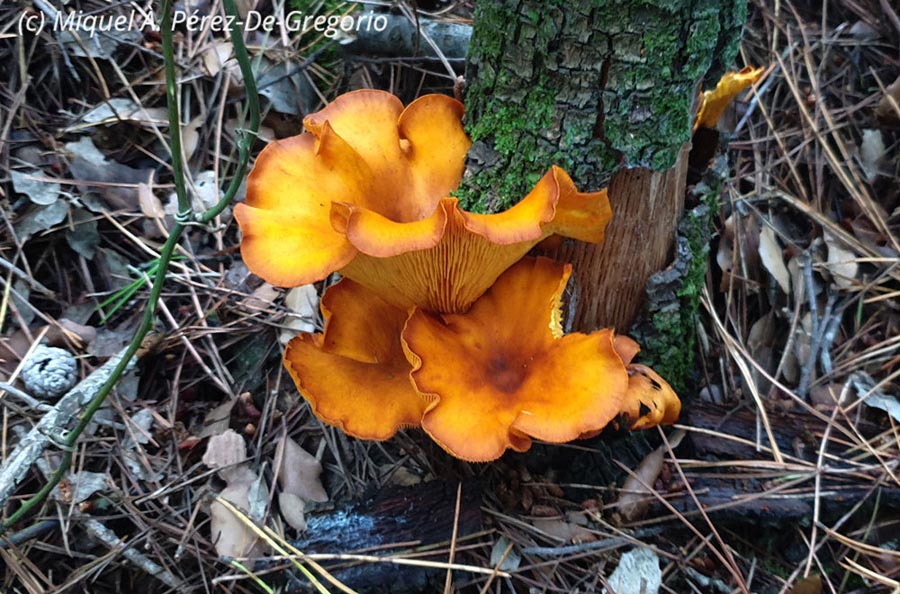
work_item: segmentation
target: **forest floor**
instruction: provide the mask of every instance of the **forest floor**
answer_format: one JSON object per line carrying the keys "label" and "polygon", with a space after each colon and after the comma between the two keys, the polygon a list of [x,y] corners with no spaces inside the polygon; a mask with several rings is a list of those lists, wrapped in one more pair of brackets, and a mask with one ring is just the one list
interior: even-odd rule
{"label": "forest floor", "polygon": [[[753,0],[738,64],[767,67],[763,78],[737,100],[720,125],[728,163],[697,325],[697,365],[678,425],[637,438],[610,431],[593,440],[508,454],[495,463],[472,465],[451,458],[415,430],[380,444],[352,439],[315,419],[280,364],[284,344],[298,329],[318,327],[317,290],[280,290],[251,275],[240,259],[238,230],[228,208],[206,226],[189,226],[168,270],[152,332],[115,388],[72,448],[62,432],[92,398],[141,324],[165,239],[176,223],[160,34],[149,29],[88,37],[28,28],[54,7],[36,0],[0,6],[0,170],[0,415],[0,505],[7,520],[34,496],[66,456],[73,465],[47,499],[10,524],[0,540],[0,592],[482,592],[609,592],[900,593],[900,11],[880,0],[815,3]],[[256,33],[247,37],[265,111],[254,157],[267,140],[300,133],[302,116],[349,88],[389,89],[406,102],[425,92],[453,93],[465,60],[449,51],[440,59],[332,40],[312,31],[288,42]],[[244,123],[243,85],[226,33],[211,26],[176,34],[186,173],[195,210],[209,209],[232,179]],[[257,538],[250,525],[269,527],[256,562],[219,556],[227,547],[211,538],[210,515],[232,513],[213,501],[226,488],[244,498],[247,515],[221,530],[241,546]],[[436,1],[394,4],[397,22],[470,24],[471,5]],[[209,441],[224,434],[248,452],[242,477],[217,472],[206,453]],[[64,387],[77,378],[83,399],[72,405],[39,398],[53,373]],[[285,475],[309,495],[304,506],[283,496]],[[308,15],[349,9],[347,4],[300,3]],[[113,10],[101,0],[67,4],[70,10]],[[616,460],[604,470],[591,469],[596,453]],[[12,471],[22,444],[38,444]],[[623,585],[622,576],[644,577],[644,588]],[[23,380],[36,365],[45,380]]]}

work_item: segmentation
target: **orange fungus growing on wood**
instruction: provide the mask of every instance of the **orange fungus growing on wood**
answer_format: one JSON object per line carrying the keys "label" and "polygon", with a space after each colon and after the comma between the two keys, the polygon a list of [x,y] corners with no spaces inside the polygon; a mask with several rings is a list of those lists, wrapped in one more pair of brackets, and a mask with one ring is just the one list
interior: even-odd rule
{"label": "orange fungus growing on wood", "polygon": [[668,383],[652,369],[645,365],[630,363],[641,348],[636,342],[628,337],[618,336],[615,342],[615,348],[626,367],[629,377],[629,384],[621,408],[621,414],[628,428],[633,430],[646,429],[658,425],[668,425],[674,423],[680,415],[681,403],[677,395]]}
{"label": "orange fungus growing on wood", "polygon": [[365,90],[347,93],[304,121],[307,133],[271,143],[259,156],[248,180],[247,201],[234,209],[243,234],[242,254],[249,269],[274,285],[293,286],[319,281],[336,271],[346,277],[327,290],[320,305],[326,325],[322,333],[301,333],[286,346],[284,365],[318,417],[361,439],[388,439],[401,427],[420,426],[442,447],[457,457],[474,461],[494,460],[508,449],[527,451],[533,438],[558,443],[593,434],[621,415],[633,429],[674,422],[681,404],[666,383],[650,369],[630,362],[639,349],[636,343],[609,330],[563,335],[560,303],[572,266],[543,258],[522,258],[539,241],[556,234],[588,242],[601,242],[611,214],[606,192],[580,193],[564,170],[553,166],[521,202],[503,213],[477,214],[464,211],[450,194],[459,184],[470,142],[462,128],[463,105],[447,96],[427,95],[405,107],[389,93]]}
{"label": "orange fungus growing on wood", "polygon": [[737,72],[730,72],[723,75],[714,89],[702,93],[700,108],[695,121],[694,130],[700,127],[715,128],[726,108],[735,97],[742,91],[759,80],[765,70],[763,67],[755,68],[748,66]]}

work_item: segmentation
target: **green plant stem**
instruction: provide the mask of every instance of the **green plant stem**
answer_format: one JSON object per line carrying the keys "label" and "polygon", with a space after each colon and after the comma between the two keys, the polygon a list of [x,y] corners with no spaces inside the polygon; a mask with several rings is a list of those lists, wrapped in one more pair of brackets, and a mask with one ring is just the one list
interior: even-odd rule
{"label": "green plant stem", "polygon": [[[257,135],[260,123],[260,114],[258,94],[254,76],[245,44],[239,30],[233,29],[231,33],[232,44],[243,78],[250,119],[248,133],[237,142],[238,150],[238,164],[237,171],[243,172],[249,161],[250,150]],[[219,202],[198,218],[199,222],[206,224],[219,215],[233,199],[241,185],[243,175],[234,175],[223,197]],[[223,5],[227,14],[234,16],[237,12],[234,0],[223,0]]]}
{"label": "green plant stem", "polygon": [[[165,283],[168,267],[186,225],[186,218],[190,213],[190,202],[187,197],[185,185],[181,146],[181,134],[172,33],[171,0],[165,0],[163,4],[163,16],[161,26],[166,83],[172,167],[179,211],[179,216],[161,250],[156,272],[142,320],[125,352],[107,380],[88,404],[74,429],[67,434],[60,445],[63,451],[62,460],[46,484],[14,513],[4,520],[0,529],[0,534],[26,516],[41,503],[64,476],[70,465],[75,444],[117,383],[154,324],[156,308]],[[250,112],[250,134],[239,143],[239,163],[227,192],[217,205],[199,217],[200,221],[207,222],[219,214],[234,196],[244,175],[249,159],[249,151],[259,126],[258,100],[255,83],[241,31],[236,28],[231,31],[232,43],[243,74],[248,95],[248,108]],[[225,12],[236,19],[237,11],[233,0],[224,0]]]}
{"label": "green plant stem", "polygon": [[[180,113],[178,96],[177,75],[175,67],[171,7],[172,0],[163,0],[161,29],[166,85],[166,98],[168,113],[173,180],[176,194],[178,209],[178,216],[183,220],[190,215],[191,204],[187,197],[183,165],[183,156],[181,139]],[[161,267],[165,272],[166,266],[161,263]],[[174,228],[171,237],[176,235]]]}

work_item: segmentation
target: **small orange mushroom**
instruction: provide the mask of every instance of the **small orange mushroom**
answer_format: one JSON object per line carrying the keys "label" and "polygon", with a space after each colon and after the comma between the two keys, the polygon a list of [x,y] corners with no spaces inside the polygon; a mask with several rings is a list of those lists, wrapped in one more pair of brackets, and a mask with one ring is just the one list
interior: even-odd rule
{"label": "small orange mushroom", "polygon": [[611,214],[605,191],[582,195],[563,170],[553,167],[524,200],[504,213],[483,215],[464,212],[449,194],[459,183],[470,142],[461,125],[463,106],[452,98],[435,94],[421,97],[404,109],[396,97],[381,91],[362,90],[345,94],[303,122],[309,133],[271,143],[259,156],[248,180],[246,203],[235,206],[235,216],[243,230],[242,255],[250,270],[277,286],[295,286],[320,280],[335,270],[365,286],[396,307],[415,306],[442,312],[464,312],[504,271],[541,240],[554,233],[592,242],[600,241]]}
{"label": "small orange mushroom", "polygon": [[748,66],[737,72],[730,72],[723,75],[714,89],[703,92],[701,102],[694,125],[694,130],[700,127],[715,128],[726,108],[733,99],[742,91],[759,80],[765,70],[763,67],[755,68]]}
{"label": "small orange mushroom", "polygon": [[302,395],[310,402],[314,414],[327,423],[338,426],[350,435],[363,439],[386,440],[403,427],[419,425],[427,404],[427,400],[414,390],[409,378],[411,367],[400,344],[400,334],[409,312],[391,306],[364,288],[347,278],[327,289],[320,306],[325,320],[325,332],[317,334],[301,333],[289,342],[284,355],[284,364]]}
{"label": "small orange mushroom", "polygon": [[629,384],[620,411],[626,422],[629,429],[636,430],[646,429],[659,425],[668,425],[677,421],[681,411],[681,403],[676,393],[666,381],[647,365],[630,363],[640,349],[638,343],[627,337],[617,335],[614,347],[626,366],[629,377]]}
{"label": "small orange mushroom", "polygon": [[413,368],[411,376],[417,390],[430,400],[421,426],[438,443],[454,456],[471,461],[488,461],[498,458],[508,447],[521,452],[530,447],[532,437],[559,444],[604,427],[619,413],[629,382],[628,372],[614,346],[614,332],[608,329],[591,333],[562,335],[559,315],[562,294],[572,267],[544,258],[525,258],[505,272],[466,314],[436,314],[417,309],[410,317],[402,334],[402,343]]}

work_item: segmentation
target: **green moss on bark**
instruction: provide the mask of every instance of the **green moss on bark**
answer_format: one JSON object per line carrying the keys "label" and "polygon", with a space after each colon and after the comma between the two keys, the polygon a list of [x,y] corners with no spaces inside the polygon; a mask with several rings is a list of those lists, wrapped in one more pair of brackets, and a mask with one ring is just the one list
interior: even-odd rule
{"label": "green moss on bark", "polygon": [[[545,168],[545,163],[565,165],[565,155],[561,152],[546,154],[530,143],[522,143],[523,131],[530,130],[534,133],[550,125],[552,111],[553,93],[539,81],[521,104],[500,105],[469,126],[468,131],[474,143],[489,139],[493,144],[494,150],[508,158],[509,165],[504,170],[496,169],[485,171],[479,180],[479,187],[491,188],[494,192],[477,192],[470,188],[461,190],[458,195],[468,209],[483,212],[504,210],[517,202],[524,196],[523,189],[533,187],[539,180]],[[491,197],[495,198],[493,204],[488,202]]]}
{"label": "green moss on bark", "polygon": [[724,162],[718,170],[709,172],[692,193],[701,202],[698,206],[686,212],[679,224],[675,260],[669,268],[651,277],[647,289],[647,301],[643,312],[630,333],[642,345],[640,360],[653,368],[671,383],[676,392],[684,394],[694,370],[696,323],[702,290],[706,282],[711,235],[714,217],[718,211],[718,198],[722,192]]}
{"label": "green moss on bark", "polygon": [[683,144],[690,140],[693,106],[699,81],[710,71],[721,70],[720,60],[729,64],[736,52],[739,29],[747,13],[744,3],[724,3],[714,0],[598,0],[573,4],[562,0],[499,0],[477,3],[467,72],[466,127],[475,142],[467,164],[472,175],[463,181],[457,194],[465,208],[485,212],[504,210],[522,198],[553,163],[566,169],[580,187],[588,190],[603,187],[618,166],[647,167],[660,171],[673,165]]}

